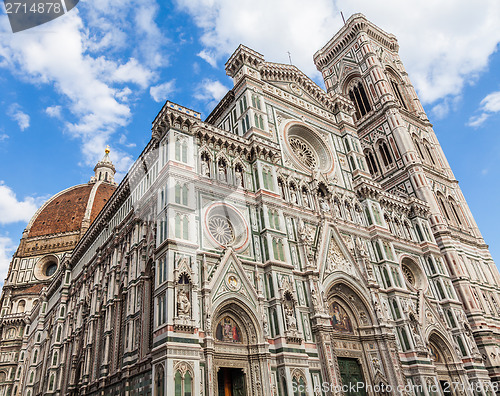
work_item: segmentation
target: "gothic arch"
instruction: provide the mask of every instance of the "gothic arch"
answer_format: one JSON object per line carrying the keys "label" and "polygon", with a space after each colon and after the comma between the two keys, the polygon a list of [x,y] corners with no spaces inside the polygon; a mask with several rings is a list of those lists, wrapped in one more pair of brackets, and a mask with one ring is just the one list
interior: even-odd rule
{"label": "gothic arch", "polygon": [[369,307],[373,306],[372,302],[366,300],[365,296],[369,294],[366,291],[361,289],[353,278],[352,281],[349,276],[345,274],[342,274],[333,281],[330,286],[325,287],[328,304],[330,310],[331,303],[335,301],[339,301],[347,307],[352,313],[352,318],[356,323],[355,327],[373,325],[377,323],[374,310]]}
{"label": "gothic arch", "polygon": [[436,196],[437,200],[443,216],[447,222],[448,223],[452,223],[452,215],[448,206],[448,202],[444,196],[440,191],[437,191]]}
{"label": "gothic arch", "polygon": [[260,347],[256,348],[257,344],[264,345],[264,335],[255,311],[246,304],[231,296],[219,304],[212,307],[214,314],[211,326],[214,342],[214,348],[212,374],[213,382],[208,385],[213,387],[214,393],[217,393],[219,382],[226,383],[227,378],[233,376],[230,382],[239,380],[242,387],[246,388],[246,394],[264,396],[269,379],[265,373],[268,366],[268,358],[258,351]]}
{"label": "gothic arch", "polygon": [[467,225],[464,214],[463,213],[460,206],[451,195],[448,198],[448,203],[451,210],[452,217],[456,220],[455,221],[456,225],[460,227],[466,227]]}
{"label": "gothic arch", "polygon": [[356,109],[355,114],[355,118],[359,119],[363,117],[371,111],[371,103],[364,83],[361,77],[353,74],[351,78],[347,79],[344,84],[343,89],[344,95],[348,97],[353,103]]}
{"label": "gothic arch", "polygon": [[260,325],[257,312],[249,306],[238,293],[229,293],[225,299],[217,302],[212,307],[213,315],[212,328],[213,333],[214,335],[218,323],[226,314],[233,317],[244,326],[244,331],[246,334],[248,344],[255,344],[264,341],[264,337],[263,330]]}
{"label": "gothic arch", "polygon": [[402,79],[399,75],[399,73],[389,66],[386,66],[386,72],[387,78],[390,84],[395,96],[401,105],[404,109],[409,110],[408,102],[405,94],[406,90],[404,88],[404,83]]}
{"label": "gothic arch", "polygon": [[[441,371],[448,371],[449,375],[456,374],[455,372],[462,369],[462,360],[458,356],[453,345],[450,342],[443,334],[443,333],[435,328],[431,328],[428,333],[427,339],[430,352],[439,375]],[[436,355],[436,351],[438,355]]]}

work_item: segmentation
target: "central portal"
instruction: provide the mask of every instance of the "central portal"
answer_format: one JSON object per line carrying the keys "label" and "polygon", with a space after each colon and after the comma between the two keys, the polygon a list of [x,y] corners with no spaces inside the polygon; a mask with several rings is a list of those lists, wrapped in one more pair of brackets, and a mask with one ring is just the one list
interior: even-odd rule
{"label": "central portal", "polygon": [[338,358],[338,361],[342,383],[342,384],[348,388],[348,391],[343,393],[346,396],[366,396],[366,392],[364,380],[362,372],[361,367],[357,359],[347,358]]}
{"label": "central portal", "polygon": [[218,396],[246,396],[245,385],[245,376],[242,369],[236,368],[229,368],[221,367],[218,373]]}

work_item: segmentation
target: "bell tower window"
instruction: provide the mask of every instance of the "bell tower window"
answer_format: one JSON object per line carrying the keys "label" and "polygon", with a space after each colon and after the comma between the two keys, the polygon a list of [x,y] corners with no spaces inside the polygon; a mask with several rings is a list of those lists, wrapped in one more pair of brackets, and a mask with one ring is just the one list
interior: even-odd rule
{"label": "bell tower window", "polygon": [[403,107],[404,109],[408,110],[407,106],[404,100],[398,85],[395,80],[391,80],[391,84],[394,92],[398,100]]}
{"label": "bell tower window", "polygon": [[351,100],[355,105],[356,109],[356,119],[360,118],[367,114],[371,109],[369,101],[362,83],[359,81],[349,89],[348,95]]}

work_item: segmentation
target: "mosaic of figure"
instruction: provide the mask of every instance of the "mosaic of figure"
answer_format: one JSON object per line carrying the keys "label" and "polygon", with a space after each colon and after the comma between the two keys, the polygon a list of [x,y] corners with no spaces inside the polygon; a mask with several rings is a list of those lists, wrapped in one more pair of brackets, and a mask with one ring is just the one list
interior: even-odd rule
{"label": "mosaic of figure", "polygon": [[234,320],[227,316],[221,320],[217,326],[216,331],[216,339],[223,342],[240,343],[242,342],[241,332],[238,326]]}
{"label": "mosaic of figure", "polygon": [[331,322],[334,330],[340,332],[349,333],[353,332],[352,324],[350,319],[347,313],[342,306],[335,302],[331,305]]}

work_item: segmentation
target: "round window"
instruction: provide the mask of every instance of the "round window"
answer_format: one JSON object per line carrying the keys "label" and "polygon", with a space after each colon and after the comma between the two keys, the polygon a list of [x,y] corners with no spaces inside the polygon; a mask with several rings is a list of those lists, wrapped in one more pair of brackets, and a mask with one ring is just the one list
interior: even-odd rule
{"label": "round window", "polygon": [[302,139],[298,137],[290,137],[289,140],[290,146],[293,152],[299,161],[304,165],[313,169],[317,168],[318,162],[315,151],[307,142]]}
{"label": "round window", "polygon": [[248,242],[248,229],[246,221],[237,209],[232,206],[225,203],[214,203],[207,208],[205,215],[205,223],[207,234],[214,245],[224,247],[231,246],[238,250],[244,249]]}
{"label": "round window", "polygon": [[57,264],[54,262],[48,262],[45,268],[45,276],[49,277],[53,275],[56,272],[57,268]]}
{"label": "round window", "polygon": [[333,171],[333,157],[323,137],[314,132],[306,126],[299,124],[293,124],[286,129],[286,142],[290,153],[293,160],[302,168],[309,171],[319,171],[327,173]]}
{"label": "round window", "polygon": [[235,235],[234,230],[229,218],[224,216],[219,215],[215,215],[209,218],[208,223],[209,232],[219,244],[223,245],[227,245],[231,244],[234,240]]}
{"label": "round window", "polygon": [[408,282],[409,283],[413,286],[415,286],[415,277],[413,273],[408,266],[407,266],[403,264],[402,267],[402,271],[404,276]]}
{"label": "round window", "polygon": [[55,255],[49,255],[42,258],[35,264],[34,273],[35,277],[40,280],[47,280],[53,276],[57,271],[59,265],[59,261]]}

